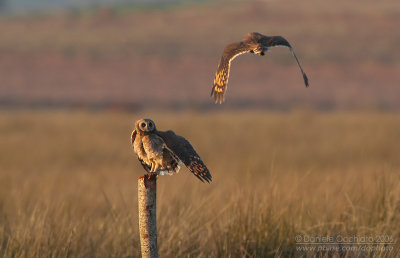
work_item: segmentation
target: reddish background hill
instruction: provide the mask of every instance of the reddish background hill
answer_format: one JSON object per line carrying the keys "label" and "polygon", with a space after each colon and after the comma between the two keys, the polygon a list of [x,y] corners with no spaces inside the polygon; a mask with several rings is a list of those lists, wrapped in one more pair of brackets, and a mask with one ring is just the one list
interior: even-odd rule
{"label": "reddish background hill", "polygon": [[75,106],[141,108],[145,107],[194,108],[215,108],[209,94],[217,64],[224,46],[228,43],[242,39],[247,32],[256,31],[269,35],[283,35],[292,43],[310,80],[311,88],[305,89],[301,76],[289,51],[283,48],[275,48],[263,58],[247,55],[234,60],[225,107],[259,107],[284,109],[296,107],[312,107],[321,109],[354,108],[399,109],[400,53],[397,49],[400,42],[400,34],[396,32],[400,24],[400,6],[393,0],[378,3],[373,1],[357,2],[338,1],[334,6],[314,0],[281,2],[277,1],[236,3],[226,2],[181,4],[172,6],[132,7],[119,6],[20,16],[2,17],[0,21],[1,38],[0,43],[0,105],[4,107],[17,106]]}

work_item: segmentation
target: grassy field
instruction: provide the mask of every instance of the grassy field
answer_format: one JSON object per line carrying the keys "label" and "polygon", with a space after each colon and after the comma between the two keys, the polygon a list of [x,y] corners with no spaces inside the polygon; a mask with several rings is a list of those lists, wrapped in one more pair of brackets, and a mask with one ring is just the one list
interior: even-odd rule
{"label": "grassy field", "polygon": [[[139,257],[137,214],[137,177],[143,173],[130,145],[130,135],[135,120],[146,116],[154,119],[160,130],[172,129],[192,141],[213,175],[212,184],[203,184],[185,169],[177,176],[158,178],[158,216],[159,250],[162,257],[246,257],[320,255],[355,255],[400,256],[400,159],[399,73],[400,63],[399,41],[400,7],[397,0],[377,1],[337,1],[333,4],[316,0],[294,1],[273,1],[211,1],[173,5],[124,5],[0,17],[0,257]],[[249,31],[283,35],[292,43],[310,79],[311,88],[305,90],[299,71],[287,49],[276,48],[264,58],[247,55],[233,62],[225,106],[216,106],[208,96],[221,52],[226,43],[239,40]],[[352,245],[364,250],[306,252],[295,237],[372,237],[374,241]],[[299,111],[249,111],[256,108]],[[394,241],[387,244],[375,243],[381,240]],[[392,248],[391,252],[378,249],[384,247]],[[53,110],[42,107],[58,107]]]}
{"label": "grassy field", "polygon": [[[212,184],[203,184],[185,169],[173,177],[160,177],[158,181],[158,215],[159,249],[161,257],[228,257],[247,256],[251,257],[301,255],[306,253],[297,250],[295,236],[391,236],[395,243],[391,252],[369,251],[342,251],[340,255],[359,255],[394,256],[400,254],[400,212],[399,160],[400,146],[400,116],[396,113],[328,113],[305,111],[284,113],[262,112],[232,112],[201,113],[193,112],[171,113],[152,111],[140,113],[68,111],[0,111],[0,257],[135,257],[139,256],[136,179],[143,172],[130,146],[130,134],[135,120],[144,117],[153,117],[160,130],[171,129],[191,140],[214,176]],[[385,246],[370,243],[366,247]],[[318,255],[329,255],[326,251]]]}

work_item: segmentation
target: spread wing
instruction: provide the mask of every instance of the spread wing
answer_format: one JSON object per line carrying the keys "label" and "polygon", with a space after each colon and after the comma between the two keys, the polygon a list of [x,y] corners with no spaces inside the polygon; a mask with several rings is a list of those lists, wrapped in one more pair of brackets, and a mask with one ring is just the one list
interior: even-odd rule
{"label": "spread wing", "polygon": [[172,150],[175,154],[188,168],[195,176],[203,182],[209,182],[213,179],[208,169],[190,143],[184,137],[177,135],[172,131],[168,131],[164,132],[158,131],[155,133],[160,136],[164,141],[170,150]]}
{"label": "spread wing", "polygon": [[231,61],[235,58],[240,55],[251,51],[253,49],[248,45],[241,42],[227,45],[225,48],[219,63],[218,66],[213,85],[211,92],[211,96],[214,96],[215,103],[221,103],[224,101],[224,97],[229,77],[230,67]]}
{"label": "spread wing", "polygon": [[262,44],[263,46],[268,47],[274,47],[281,46],[289,48],[297,63],[303,76],[303,80],[307,88],[309,85],[308,78],[303,70],[297,57],[294,51],[294,50],[287,40],[281,36],[266,36],[259,34],[257,34],[261,36],[258,42]]}
{"label": "spread wing", "polygon": [[[143,167],[146,171],[146,172],[150,173],[150,171],[151,167],[147,164],[140,158],[138,156],[138,159]],[[135,141],[137,132],[136,129],[134,129],[131,135],[131,143],[133,147]]]}

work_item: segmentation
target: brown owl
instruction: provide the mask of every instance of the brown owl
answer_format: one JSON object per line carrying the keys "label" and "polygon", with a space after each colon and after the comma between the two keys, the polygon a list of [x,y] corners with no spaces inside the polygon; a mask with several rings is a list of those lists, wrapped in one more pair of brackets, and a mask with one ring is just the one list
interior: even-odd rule
{"label": "brown owl", "polygon": [[303,76],[304,82],[307,88],[309,86],[308,79],[302,68],[298,59],[292,47],[286,39],[280,36],[265,36],[256,32],[248,33],[242,41],[235,43],[230,44],[226,46],[223,53],[219,63],[212,88],[211,92],[211,96],[214,96],[215,102],[221,104],[224,100],[225,92],[227,87],[229,76],[231,61],[238,56],[245,53],[251,53],[262,56],[272,47],[282,46],[289,48],[295,59],[298,65]]}
{"label": "brown owl", "polygon": [[183,162],[194,175],[202,181],[210,182],[212,179],[210,172],[192,146],[184,137],[177,135],[172,131],[167,131],[165,132],[157,130],[154,122],[150,119],[141,119],[136,122],[135,128],[132,133],[131,137],[131,141],[134,151],[137,155],[139,160],[146,171],[150,173],[156,173],[162,175],[167,174],[171,175],[178,172],[180,168],[180,164]]}

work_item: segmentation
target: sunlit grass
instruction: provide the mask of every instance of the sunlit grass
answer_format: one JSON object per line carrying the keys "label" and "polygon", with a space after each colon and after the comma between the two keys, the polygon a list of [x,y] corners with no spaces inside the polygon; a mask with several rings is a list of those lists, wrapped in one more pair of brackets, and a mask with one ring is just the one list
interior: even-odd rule
{"label": "sunlit grass", "polygon": [[[135,257],[139,255],[137,212],[136,178],[143,172],[130,146],[129,137],[135,120],[142,117],[152,117],[160,130],[172,129],[190,140],[208,166],[213,176],[212,184],[203,184],[185,169],[173,177],[160,177],[158,181],[158,214],[159,250],[162,257],[205,256],[234,256],[299,255],[294,237],[299,234],[312,236],[389,235],[397,242],[400,235],[399,201],[400,195],[399,179],[400,121],[398,114],[368,113],[316,113],[309,111],[282,113],[260,112],[218,112],[213,114],[192,112],[170,113],[151,111],[142,113],[42,111],[1,111],[0,120],[0,255],[5,256],[62,256]],[[400,245],[396,244],[391,254],[398,253]]]}

